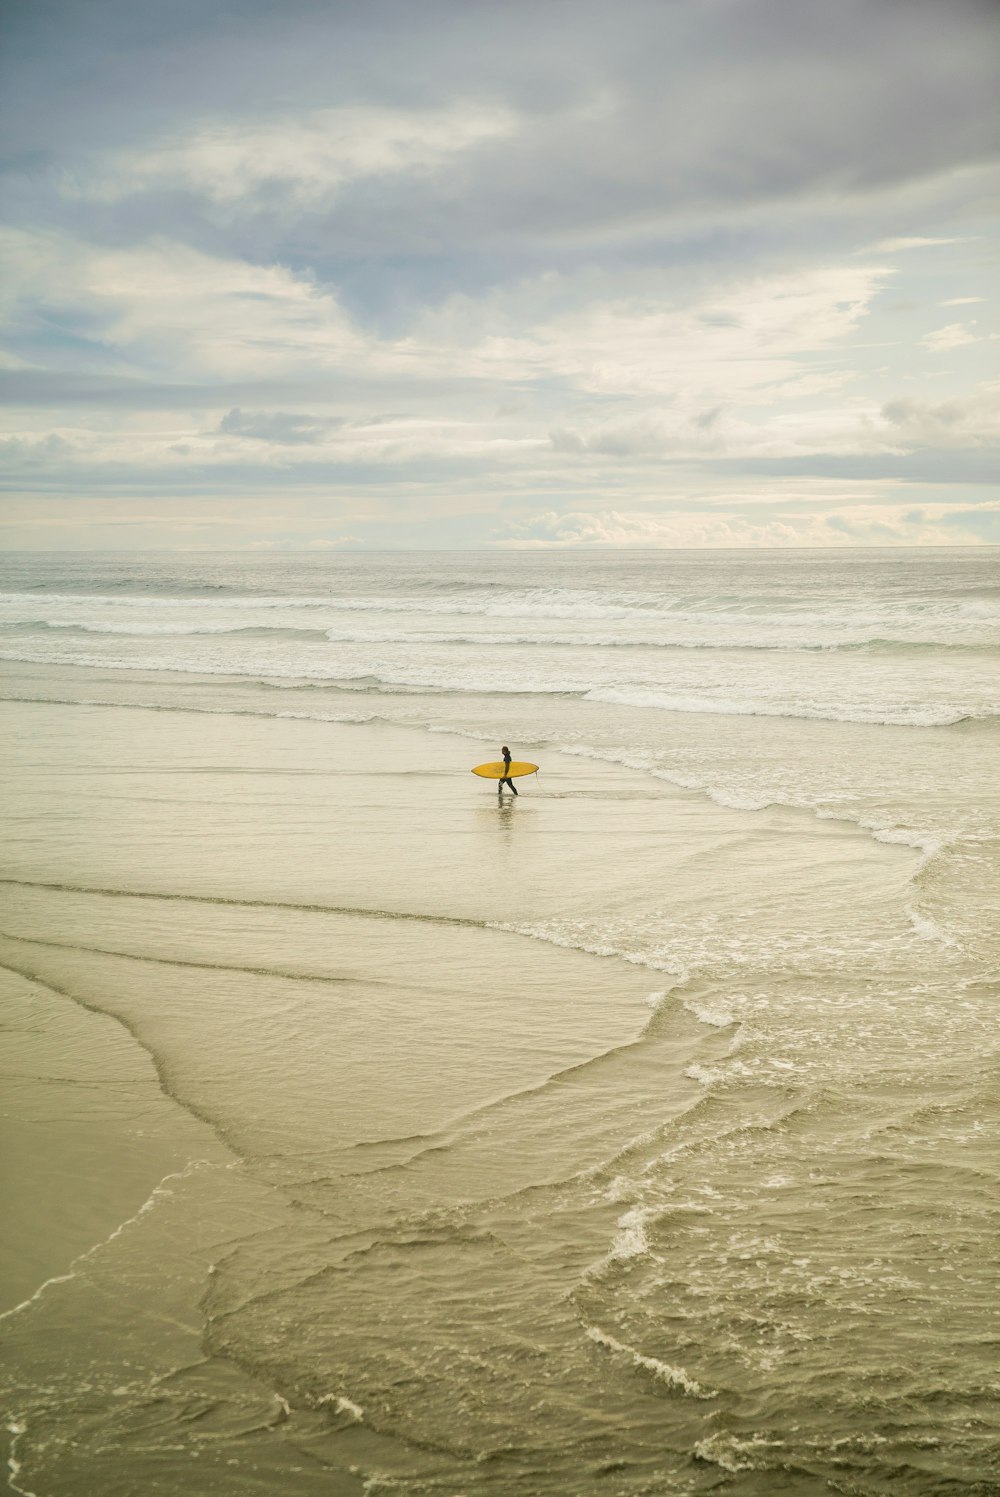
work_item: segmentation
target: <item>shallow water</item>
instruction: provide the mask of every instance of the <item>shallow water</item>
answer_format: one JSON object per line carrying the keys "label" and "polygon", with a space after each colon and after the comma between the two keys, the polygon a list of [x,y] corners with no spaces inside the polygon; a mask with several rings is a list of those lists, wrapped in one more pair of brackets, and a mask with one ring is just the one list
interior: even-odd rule
{"label": "shallow water", "polygon": [[[995,552],[924,555],[640,558],[23,559],[3,599],[8,774],[0,948],[10,1043],[5,1049],[8,1229],[3,1333],[11,1488],[27,1492],[489,1492],[986,1494],[1000,1489],[996,1421],[997,938],[996,655],[1000,589]],[[503,741],[543,765],[515,803],[466,773]],[[287,632],[294,613],[317,615],[323,641]],[[681,684],[705,711],[676,707]],[[219,632],[246,615],[255,632]]]}

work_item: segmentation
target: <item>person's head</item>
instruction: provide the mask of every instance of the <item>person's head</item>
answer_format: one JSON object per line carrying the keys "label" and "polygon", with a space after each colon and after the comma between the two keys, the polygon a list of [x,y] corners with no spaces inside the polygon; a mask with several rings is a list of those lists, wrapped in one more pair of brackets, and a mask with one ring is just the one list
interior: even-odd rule
{"label": "person's head", "polygon": [[504,745],[502,748],[502,755],[508,756],[510,752],[508,746]]}

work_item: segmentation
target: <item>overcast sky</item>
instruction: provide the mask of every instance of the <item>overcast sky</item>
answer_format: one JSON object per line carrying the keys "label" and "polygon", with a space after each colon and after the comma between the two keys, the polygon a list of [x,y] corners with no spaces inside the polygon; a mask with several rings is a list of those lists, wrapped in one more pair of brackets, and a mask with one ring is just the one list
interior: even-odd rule
{"label": "overcast sky", "polygon": [[1000,335],[996,209],[1000,170],[1000,5],[972,0],[341,0],[224,5],[218,0],[38,0],[8,8],[3,52],[2,435],[4,544],[30,548],[506,546],[751,546],[1000,542]]}

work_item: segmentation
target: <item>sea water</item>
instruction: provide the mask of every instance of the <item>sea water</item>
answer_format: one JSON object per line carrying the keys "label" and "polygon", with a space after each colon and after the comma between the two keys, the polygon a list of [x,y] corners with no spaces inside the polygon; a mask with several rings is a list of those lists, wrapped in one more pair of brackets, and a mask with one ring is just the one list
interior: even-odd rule
{"label": "sea water", "polygon": [[[10,1250],[5,1320],[10,1485],[17,1491],[657,1493],[979,1493],[998,1491],[997,1067],[1000,678],[1000,561],[989,548],[916,551],[118,556],[9,558],[0,597],[0,653],[11,742],[1,943],[12,1046],[6,1072],[20,1228]],[[465,772],[505,744],[543,767],[515,804]]]}

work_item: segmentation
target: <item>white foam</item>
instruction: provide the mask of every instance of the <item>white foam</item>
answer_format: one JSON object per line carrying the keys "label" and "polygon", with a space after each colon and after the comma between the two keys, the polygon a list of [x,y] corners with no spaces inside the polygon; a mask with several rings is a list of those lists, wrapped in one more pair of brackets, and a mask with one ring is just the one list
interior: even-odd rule
{"label": "white foam", "polygon": [[687,1374],[684,1368],[668,1364],[657,1358],[648,1356],[625,1344],[597,1326],[589,1325],[584,1327],[586,1335],[594,1343],[626,1357],[637,1367],[649,1373],[658,1381],[673,1389],[699,1399],[713,1399],[717,1394],[704,1388]]}
{"label": "white foam", "polygon": [[[22,1301],[13,1307],[0,1313],[0,1321],[10,1318],[22,1312],[40,1299],[47,1289],[57,1284],[68,1282],[76,1277],[74,1271],[63,1274],[53,1276],[43,1281],[30,1297]],[[86,1257],[97,1249],[91,1248],[81,1257]]]}
{"label": "white foam", "polygon": [[873,840],[888,845],[912,847],[923,854],[917,873],[921,872],[927,865],[947,845],[940,838],[919,829],[884,825],[878,820],[858,814],[820,808],[813,810],[817,820],[843,821],[859,827],[870,834]]}
{"label": "white foam", "polygon": [[859,824],[871,832],[875,840],[891,845],[911,846],[923,852],[929,860],[941,850],[943,845],[940,841],[917,830],[897,827],[883,828],[868,821],[860,821]]}
{"label": "white foam", "polygon": [[[255,633],[255,627],[242,622],[218,622],[201,621],[197,623],[165,622],[154,620],[128,620],[124,622],[110,622],[94,620],[83,622],[70,618],[55,618],[18,621],[18,628],[33,627],[53,631],[78,631],[85,634],[125,636],[139,638],[214,636]],[[319,637],[325,637],[325,632],[271,625],[266,632],[278,634],[315,634]]]}
{"label": "white foam", "polygon": [[760,1462],[754,1456],[772,1448],[782,1448],[784,1441],[768,1440],[761,1436],[754,1436],[743,1441],[734,1436],[716,1434],[696,1443],[693,1453],[698,1460],[713,1464],[730,1473],[736,1473],[749,1470],[762,1469]]}
{"label": "white foam", "polygon": [[688,714],[735,716],[757,716],[910,727],[932,727],[953,725],[973,715],[990,716],[989,712],[974,714],[948,704],[901,704],[894,706],[823,702],[753,700],[704,696],[690,696],[647,688],[625,687],[596,687],[586,692],[585,699],[609,704]]}
{"label": "white foam", "polygon": [[685,1074],[688,1078],[699,1082],[707,1087],[726,1081],[726,1073],[719,1067],[706,1067],[699,1064],[691,1064],[685,1070]]}
{"label": "white foam", "polygon": [[17,1479],[22,1469],[22,1464],[16,1454],[17,1444],[26,1432],[27,1426],[22,1418],[15,1416],[10,1419],[6,1426],[7,1431],[11,1436],[7,1462],[8,1468],[8,1487],[22,1497],[38,1497],[34,1492],[19,1485]]}
{"label": "white foam", "polygon": [[[707,798],[728,809],[759,811],[774,806],[782,806],[821,820],[842,822],[859,829],[880,843],[912,847],[924,854],[914,876],[918,876],[934,858],[949,845],[948,839],[927,830],[889,825],[875,816],[848,809],[855,796],[845,793],[818,796],[805,793],[799,798],[773,791],[758,795],[711,783],[708,779],[664,768],[648,757],[575,743],[569,744],[555,742],[552,746],[562,754],[632,769]],[[975,833],[962,832],[962,841],[980,840]],[[992,841],[996,833],[991,829],[981,835],[981,840]],[[831,802],[836,802],[841,809],[830,809]]]}
{"label": "white foam", "polygon": [[513,922],[486,922],[488,928],[529,937],[563,948],[583,951],[601,957],[609,957],[622,955],[614,946],[606,943],[593,943],[576,936],[567,936],[559,933],[547,931],[539,927]]}
{"label": "white foam", "polygon": [[52,604],[61,609],[110,608],[123,611],[164,610],[182,607],[210,610],[291,610],[438,616],[604,620],[629,618],[646,619],[661,617],[655,610],[604,594],[587,596],[579,589],[528,589],[510,588],[490,596],[460,591],[449,597],[370,595],[261,595],[229,594],[222,596],[189,595],[159,596],[141,592],[129,595],[19,592],[0,593],[0,604],[8,616],[27,611],[29,621]]}
{"label": "white foam", "polygon": [[649,1243],[646,1231],[646,1223],[654,1213],[652,1209],[635,1207],[619,1218],[617,1223],[618,1231],[610,1249],[609,1258],[613,1261],[626,1261],[645,1255],[649,1250]]}
{"label": "white foam", "polygon": [[941,944],[953,949],[959,949],[959,943],[949,935],[932,919],[913,908],[908,908],[907,914],[913,929],[920,938],[927,941]]}
{"label": "white foam", "polygon": [[[659,661],[621,665],[584,657],[539,653],[531,662],[494,650],[488,638],[462,650],[429,644],[416,633],[411,640],[379,645],[366,637],[334,649],[321,634],[312,642],[300,639],[301,630],[260,632],[237,619],[238,627],[155,621],[131,639],[118,623],[77,625],[90,631],[81,640],[32,638],[6,642],[0,658],[23,663],[252,678],[384,693],[557,697],[579,696],[583,700],[650,711],[700,715],[797,719],[911,727],[951,725],[972,717],[997,716],[1000,704],[985,698],[981,686],[967,685],[951,698],[950,677],[938,681],[939,700],[928,699],[922,677],[905,682],[854,675],[825,680],[823,697],[812,697],[812,674],[798,684],[785,670],[713,668],[706,680],[704,668]],[[751,808],[767,803],[751,797]],[[629,767],[650,768],[638,760]],[[101,648],[102,637],[115,641]]]}
{"label": "white foam", "polygon": [[283,720],[300,720],[349,725],[364,725],[379,720],[379,714],[347,714],[311,713],[288,711],[283,711],[272,714],[254,713],[250,715],[259,716],[272,716],[276,719]]}
{"label": "white foam", "polygon": [[594,749],[589,746],[577,744],[557,744],[557,751],[568,756],[590,759],[601,763],[614,764],[646,774],[682,789],[705,796],[728,809],[756,811],[765,809],[775,803],[771,796],[755,796],[709,785],[705,781],[661,767],[647,757],[626,753]]}
{"label": "white foam", "polygon": [[364,1419],[364,1411],[362,1407],[352,1400],[344,1395],[338,1394],[326,1394],[317,1399],[317,1406],[327,1406],[332,1408],[335,1413],[346,1414],[358,1423]]}
{"label": "white foam", "polygon": [[725,1028],[737,1022],[737,1017],[731,1010],[720,1004],[714,1005],[694,1000],[685,1000],[684,1007],[696,1018],[702,1023],[717,1028]]}
{"label": "white foam", "polygon": [[749,596],[727,600],[714,591],[704,594],[672,594],[620,588],[603,579],[590,586],[526,586],[515,581],[472,586],[460,578],[434,591],[410,591],[404,579],[392,579],[398,590],[390,594],[316,594],[235,592],[224,585],[206,593],[176,580],[173,595],[139,590],[131,593],[11,591],[0,594],[0,609],[5,616],[33,618],[46,609],[108,609],[126,613],[184,608],[208,612],[264,610],[501,618],[630,621],[688,636],[698,633],[741,644],[793,648],[877,647],[995,643],[1000,610],[992,597],[958,599],[931,595],[879,599],[844,588],[827,601]]}
{"label": "white foam", "polygon": [[[694,1063],[685,1068],[685,1075],[707,1087],[726,1084],[737,1078],[754,1078],[754,1069],[740,1061],[730,1060],[726,1066],[709,1067]],[[801,1070],[791,1062],[777,1060],[772,1058],[770,1064],[780,1070]],[[739,1043],[738,1038],[731,1049]]]}

